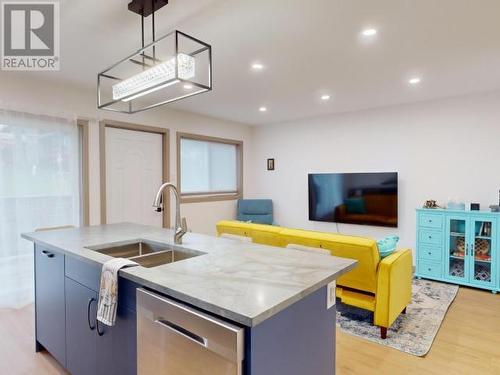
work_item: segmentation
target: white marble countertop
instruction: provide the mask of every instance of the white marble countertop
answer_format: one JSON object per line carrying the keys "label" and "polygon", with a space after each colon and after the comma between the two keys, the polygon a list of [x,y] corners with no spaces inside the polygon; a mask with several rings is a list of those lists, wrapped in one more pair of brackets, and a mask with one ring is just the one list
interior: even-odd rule
{"label": "white marble countertop", "polygon": [[354,267],[356,263],[354,260],[295,250],[266,246],[192,233],[188,233],[184,236],[182,245],[173,245],[173,231],[159,228],[129,223],[114,224],[21,234],[23,238],[90,263],[101,265],[112,257],[87,249],[85,247],[138,239],[151,240],[168,244],[174,248],[179,247],[200,251],[206,254],[192,258],[152,268],[147,268],[139,266],[121,270],[120,275],[137,283],[215,314],[247,326],[254,326],[329,283]]}

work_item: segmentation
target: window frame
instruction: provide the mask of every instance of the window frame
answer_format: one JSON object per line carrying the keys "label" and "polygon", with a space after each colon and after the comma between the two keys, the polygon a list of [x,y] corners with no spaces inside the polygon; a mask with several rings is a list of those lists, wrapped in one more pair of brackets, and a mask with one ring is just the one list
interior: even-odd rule
{"label": "window frame", "polygon": [[[188,203],[207,202],[231,200],[236,200],[242,198],[243,194],[243,141],[189,133],[177,132],[177,148],[176,152],[177,174],[177,183],[181,197],[181,203]],[[186,139],[207,142],[235,145],[236,147],[236,169],[237,187],[236,191],[228,192],[227,191],[215,192],[182,193],[181,178],[182,174],[181,167],[181,139]]]}
{"label": "window frame", "polygon": [[77,121],[77,127],[79,132],[80,156],[80,203],[81,205],[80,210],[81,226],[90,226],[90,204],[89,181],[89,131],[90,121],[88,120],[79,118]]}

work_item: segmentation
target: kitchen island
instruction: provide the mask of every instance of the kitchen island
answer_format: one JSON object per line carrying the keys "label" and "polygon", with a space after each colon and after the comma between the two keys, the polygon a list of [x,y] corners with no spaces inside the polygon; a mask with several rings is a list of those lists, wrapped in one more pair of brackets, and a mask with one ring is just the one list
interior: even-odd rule
{"label": "kitchen island", "polygon": [[[130,223],[114,224],[22,234],[23,238],[35,242],[35,273],[36,343],[38,351],[45,348],[73,374],[97,373],[116,374],[136,374],[137,368],[137,315],[137,290],[144,290],[179,304],[206,317],[212,317],[233,327],[241,327],[244,344],[236,372],[247,375],[296,374],[330,375],[335,373],[335,331],[334,280],[355,267],[356,261],[289,249],[283,249],[192,233],[185,234],[182,245],[173,245],[173,231]],[[142,242],[162,244],[172,250],[192,254],[186,259],[150,267],[138,266],[119,271],[119,300],[116,326],[111,327],[103,326],[95,320],[100,271],[103,263],[113,258],[101,249]],[[219,375],[207,367],[202,373]],[[201,346],[210,347],[204,340]],[[187,341],[194,338],[185,334]],[[227,374],[233,374],[228,366]]]}

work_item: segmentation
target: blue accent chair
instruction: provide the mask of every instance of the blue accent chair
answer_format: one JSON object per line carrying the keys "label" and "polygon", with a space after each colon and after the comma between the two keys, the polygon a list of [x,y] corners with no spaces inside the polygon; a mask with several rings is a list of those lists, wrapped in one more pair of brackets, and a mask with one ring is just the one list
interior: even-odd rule
{"label": "blue accent chair", "polygon": [[237,203],[237,220],[246,222],[250,221],[253,223],[273,225],[273,205],[271,199],[239,199]]}

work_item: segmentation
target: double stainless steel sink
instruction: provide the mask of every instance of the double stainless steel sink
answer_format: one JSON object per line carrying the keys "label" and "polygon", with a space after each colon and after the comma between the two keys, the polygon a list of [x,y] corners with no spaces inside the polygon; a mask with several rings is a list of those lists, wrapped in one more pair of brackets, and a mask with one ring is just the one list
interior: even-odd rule
{"label": "double stainless steel sink", "polygon": [[150,268],[183,260],[205,254],[205,253],[194,250],[176,247],[159,242],[149,240],[139,239],[133,241],[105,244],[86,247],[89,249],[112,257],[121,258],[127,258],[135,262],[144,267]]}

